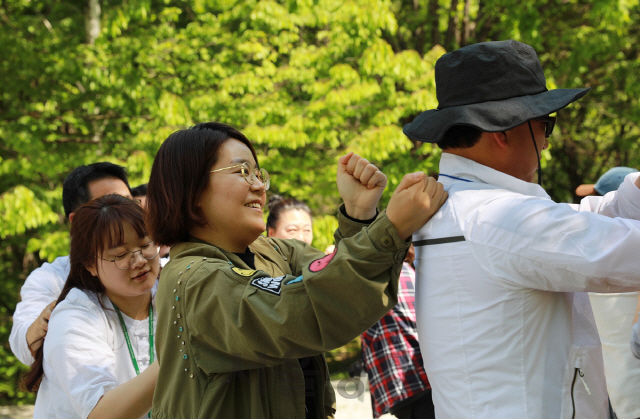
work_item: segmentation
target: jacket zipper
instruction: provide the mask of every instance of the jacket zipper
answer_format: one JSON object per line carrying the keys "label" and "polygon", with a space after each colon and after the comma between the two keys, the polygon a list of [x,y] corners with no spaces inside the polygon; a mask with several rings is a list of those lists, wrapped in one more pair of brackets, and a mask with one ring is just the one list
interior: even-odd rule
{"label": "jacket zipper", "polygon": [[573,413],[572,414],[572,419],[575,419],[575,413],[576,415],[575,406],[574,393],[574,389],[578,374],[579,368],[575,368],[573,382],[572,381],[571,392],[571,397]]}
{"label": "jacket zipper", "polygon": [[571,394],[572,404],[573,410],[572,419],[575,419],[576,409],[575,410],[574,390],[575,384],[577,380],[578,375],[579,376],[588,394],[591,395],[591,392],[584,379],[584,374],[581,370],[580,368],[575,368],[574,376],[571,389]]}

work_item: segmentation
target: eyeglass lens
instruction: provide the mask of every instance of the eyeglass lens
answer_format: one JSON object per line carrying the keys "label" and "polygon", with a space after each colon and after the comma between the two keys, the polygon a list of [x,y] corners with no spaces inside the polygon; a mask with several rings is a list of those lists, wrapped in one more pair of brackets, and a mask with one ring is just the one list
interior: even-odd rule
{"label": "eyeglass lens", "polygon": [[158,255],[159,251],[159,247],[152,243],[136,251],[130,252],[132,251],[127,252],[123,255],[116,257],[114,261],[117,268],[124,270],[129,268],[133,265],[135,258],[135,254],[140,254],[144,259],[149,260],[153,259]]}
{"label": "eyeglass lens", "polygon": [[261,168],[262,169],[256,169],[252,167],[249,163],[243,163],[242,172],[245,179],[249,184],[253,185],[258,177],[265,186],[265,190],[268,190],[270,185],[270,177],[268,173],[265,169]]}

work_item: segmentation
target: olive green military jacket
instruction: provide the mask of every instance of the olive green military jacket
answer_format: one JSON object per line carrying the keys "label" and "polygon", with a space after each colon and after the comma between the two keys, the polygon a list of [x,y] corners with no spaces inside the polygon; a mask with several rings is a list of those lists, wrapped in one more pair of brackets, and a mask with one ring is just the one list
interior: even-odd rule
{"label": "olive green military jacket", "polygon": [[200,241],[185,242],[172,247],[170,261],[163,269],[156,300],[159,315],[156,334],[160,370],[153,400],[153,417],[159,419],[231,418],[236,419],[305,419],[305,381],[298,358],[308,358],[317,374],[316,383],[307,384],[307,390],[315,391],[316,419],[332,418],[335,411],[335,396],[331,386],[323,352],[343,346],[376,322],[396,304],[397,282],[409,244],[400,238],[383,211],[370,226],[347,219],[340,210],[338,229],[335,234],[336,251],[328,256],[300,241],[259,237],[249,248],[255,255],[256,270],[251,269],[236,255]]}

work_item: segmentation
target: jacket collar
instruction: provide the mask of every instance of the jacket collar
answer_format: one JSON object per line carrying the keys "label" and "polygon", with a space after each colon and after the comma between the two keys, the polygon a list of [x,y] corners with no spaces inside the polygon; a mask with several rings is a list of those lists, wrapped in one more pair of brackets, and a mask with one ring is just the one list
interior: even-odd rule
{"label": "jacket collar", "polygon": [[541,197],[550,199],[549,195],[537,184],[526,182],[504,173],[478,163],[474,161],[454,154],[443,152],[440,160],[439,167],[440,174],[439,181],[445,185],[450,185],[461,181],[447,176],[451,176],[475,183],[479,183],[491,185],[529,196]]}

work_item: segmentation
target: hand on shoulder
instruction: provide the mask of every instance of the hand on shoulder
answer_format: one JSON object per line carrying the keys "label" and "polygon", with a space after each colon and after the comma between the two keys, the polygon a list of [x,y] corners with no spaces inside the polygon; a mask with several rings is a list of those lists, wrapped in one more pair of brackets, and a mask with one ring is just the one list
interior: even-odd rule
{"label": "hand on shoulder", "polygon": [[416,172],[405,175],[393,194],[386,211],[388,218],[397,231],[399,235],[403,240],[407,240],[411,235],[429,221],[433,215],[437,212],[447,199],[449,195],[444,190],[443,185],[431,177],[422,172]]}

